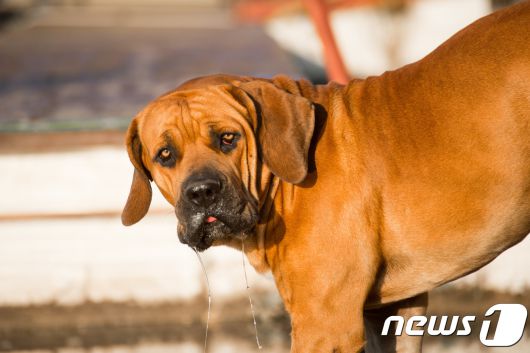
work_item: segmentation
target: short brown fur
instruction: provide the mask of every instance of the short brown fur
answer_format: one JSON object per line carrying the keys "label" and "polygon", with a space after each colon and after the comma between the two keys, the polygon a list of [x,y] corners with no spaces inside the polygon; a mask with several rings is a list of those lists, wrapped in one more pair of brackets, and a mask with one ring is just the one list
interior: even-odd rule
{"label": "short brown fur", "polygon": [[[394,313],[410,315],[423,313],[427,304],[426,291],[476,270],[525,237],[530,231],[530,2],[524,2],[481,19],[460,32],[421,61],[367,80],[354,80],[345,86],[332,83],[322,87],[280,76],[271,80],[219,75],[193,80],[151,103],[133,122],[128,134],[129,152],[135,168],[135,178],[123,217],[126,224],[134,223],[146,213],[150,194],[149,180],[153,179],[171,205],[179,200],[182,180],[204,163],[213,166],[235,180],[259,201],[260,219],[252,235],[245,238],[245,249],[252,264],[260,271],[271,270],[292,321],[292,353],[331,352],[385,351],[415,352],[421,350],[421,338],[404,336],[393,342],[385,342],[379,334],[381,319]],[[244,131],[245,143],[228,156],[211,150],[204,136],[204,123],[230,126]],[[178,146],[182,157],[174,168],[164,168],[153,162],[152,156],[167,134]]]}

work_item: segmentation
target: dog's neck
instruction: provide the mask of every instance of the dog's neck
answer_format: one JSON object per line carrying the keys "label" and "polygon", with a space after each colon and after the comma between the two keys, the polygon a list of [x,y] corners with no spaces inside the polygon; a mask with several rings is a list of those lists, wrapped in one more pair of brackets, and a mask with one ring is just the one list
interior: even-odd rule
{"label": "dog's neck", "polygon": [[245,252],[250,262],[258,272],[265,272],[271,270],[272,260],[267,258],[267,248],[273,243],[281,241],[281,237],[283,224],[282,215],[292,209],[290,200],[298,187],[309,188],[316,182],[316,172],[315,153],[316,147],[325,130],[328,117],[328,107],[331,101],[335,101],[337,96],[341,95],[343,86],[332,82],[326,85],[313,85],[305,80],[295,81],[283,76],[272,79],[273,83],[292,94],[301,96],[311,101],[315,106],[315,125],[313,135],[308,155],[308,177],[300,185],[295,185],[282,181],[277,177],[264,165],[260,166],[261,174],[259,180],[259,221],[253,234],[245,240]]}

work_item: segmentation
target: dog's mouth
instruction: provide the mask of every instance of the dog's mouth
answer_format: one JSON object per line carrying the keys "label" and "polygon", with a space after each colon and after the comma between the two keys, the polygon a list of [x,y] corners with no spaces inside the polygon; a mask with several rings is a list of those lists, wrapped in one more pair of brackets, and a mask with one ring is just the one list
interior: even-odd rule
{"label": "dog's mouth", "polygon": [[177,217],[179,221],[178,228],[178,235],[181,242],[190,246],[198,251],[203,251],[215,244],[219,244],[234,238],[244,239],[257,223],[257,210],[248,203],[235,212],[229,212],[225,210],[215,210],[194,212],[191,216],[185,217],[178,217],[179,212],[177,212]]}
{"label": "dog's mouth", "polygon": [[199,251],[203,251],[211,247],[216,239],[222,238],[224,234],[231,234],[231,229],[225,223],[215,216],[210,215],[205,217],[201,228],[198,230],[199,232],[196,236],[192,236],[188,245],[195,249]]}

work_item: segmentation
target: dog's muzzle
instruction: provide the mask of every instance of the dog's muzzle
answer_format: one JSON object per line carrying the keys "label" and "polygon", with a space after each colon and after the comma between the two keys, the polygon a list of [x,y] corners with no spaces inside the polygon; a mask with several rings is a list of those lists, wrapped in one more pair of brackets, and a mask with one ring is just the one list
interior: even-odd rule
{"label": "dog's muzzle", "polygon": [[234,237],[243,237],[245,232],[253,227],[257,221],[257,211],[255,206],[256,202],[252,202],[248,197],[237,192],[225,176],[213,171],[208,170],[195,173],[186,179],[182,186],[181,199],[176,206],[175,211],[179,222],[178,229],[178,235],[181,242],[201,251],[210,247],[214,241]]}

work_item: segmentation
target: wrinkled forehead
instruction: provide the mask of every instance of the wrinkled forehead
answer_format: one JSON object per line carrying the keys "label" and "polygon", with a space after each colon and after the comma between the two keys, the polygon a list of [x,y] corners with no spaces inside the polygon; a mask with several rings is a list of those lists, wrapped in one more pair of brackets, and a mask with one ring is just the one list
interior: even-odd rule
{"label": "wrinkled forehead", "polygon": [[240,104],[221,86],[213,86],[205,88],[180,91],[176,91],[161,97],[150,103],[142,113],[139,123],[139,128],[142,138],[145,142],[154,141],[168,135],[180,140],[195,140],[198,136],[206,134],[209,128],[227,125],[241,124],[246,115],[246,109]]}

